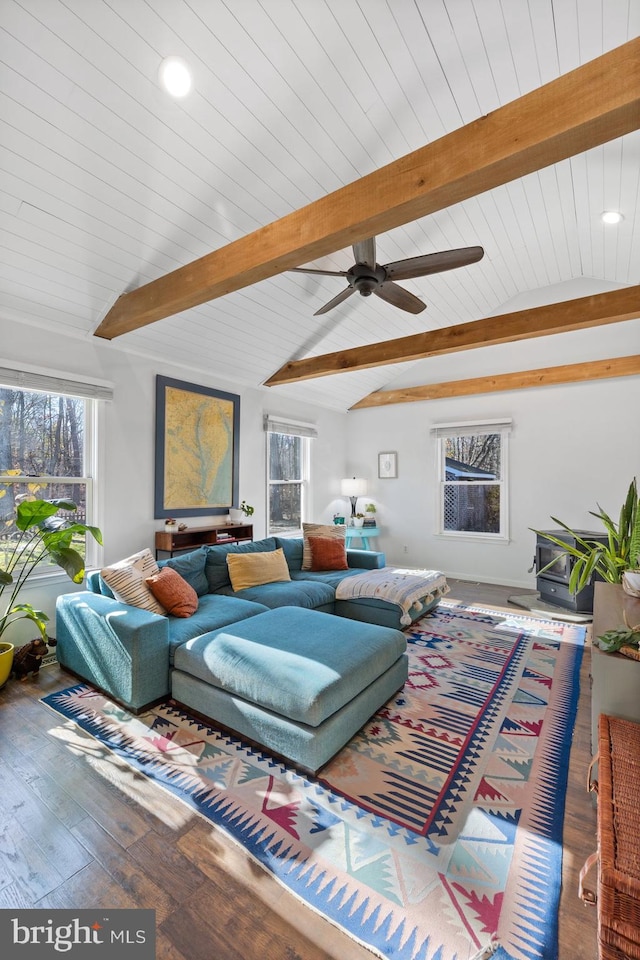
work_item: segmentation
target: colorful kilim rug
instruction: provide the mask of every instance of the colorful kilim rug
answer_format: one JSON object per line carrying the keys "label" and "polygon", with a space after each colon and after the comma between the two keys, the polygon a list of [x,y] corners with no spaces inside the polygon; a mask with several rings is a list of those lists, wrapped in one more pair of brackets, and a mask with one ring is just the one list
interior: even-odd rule
{"label": "colorful kilim rug", "polygon": [[491,956],[499,960],[551,960],[557,956],[557,919],[561,880],[562,830],[569,751],[578,695],[585,627],[441,601],[439,608],[406,630],[410,663],[408,683],[322,771],[318,779],[304,776],[263,752],[193,718],[169,703],[135,718],[84,683],[47,697],[43,700],[226,831],[297,896],[381,957],[397,960],[464,960]]}

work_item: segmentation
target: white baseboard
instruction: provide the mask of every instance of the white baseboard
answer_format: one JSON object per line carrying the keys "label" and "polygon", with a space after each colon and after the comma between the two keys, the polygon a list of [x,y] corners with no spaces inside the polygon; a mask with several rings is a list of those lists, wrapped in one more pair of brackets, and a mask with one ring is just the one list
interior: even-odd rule
{"label": "white baseboard", "polygon": [[[485,583],[500,586],[512,587],[518,590],[536,591],[536,583],[534,578],[529,578],[525,580],[509,579],[502,579],[484,575],[472,575],[467,572],[464,573],[445,570],[439,566],[439,571],[442,572],[447,579],[458,580],[476,584],[480,584]],[[387,566],[404,567],[410,568],[406,561],[398,560],[394,560],[387,558]]]}

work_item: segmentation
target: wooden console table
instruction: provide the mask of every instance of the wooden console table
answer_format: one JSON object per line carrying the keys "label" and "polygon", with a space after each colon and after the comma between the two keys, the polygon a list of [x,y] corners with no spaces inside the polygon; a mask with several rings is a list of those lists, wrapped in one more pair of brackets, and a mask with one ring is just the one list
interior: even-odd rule
{"label": "wooden console table", "polygon": [[176,553],[195,549],[204,545],[214,545],[222,543],[233,543],[243,541],[251,541],[253,537],[253,524],[246,524],[221,523],[208,526],[198,527],[188,527],[184,530],[172,532],[166,531],[155,531],[155,546],[156,560],[160,553],[165,553],[172,557]]}
{"label": "wooden console table", "polygon": [[592,721],[591,740],[591,753],[596,754],[598,746],[598,721],[600,714],[604,714],[640,722],[640,662],[618,653],[606,653],[596,646],[597,637],[609,630],[624,627],[624,614],[632,625],[640,623],[640,601],[625,594],[620,586],[599,581],[595,585],[594,595],[593,642],[591,653],[591,717]]}

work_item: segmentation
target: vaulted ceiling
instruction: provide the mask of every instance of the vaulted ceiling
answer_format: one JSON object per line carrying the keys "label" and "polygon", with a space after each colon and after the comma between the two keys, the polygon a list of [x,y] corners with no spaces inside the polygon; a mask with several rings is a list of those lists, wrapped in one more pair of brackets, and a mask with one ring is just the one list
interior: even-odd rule
{"label": "vaulted ceiling", "polygon": [[[631,0],[273,0],[0,0],[0,313],[8,318],[84,338],[98,331],[117,298],[258,230],[489,114],[639,35],[640,4]],[[418,315],[407,314],[376,297],[353,296],[322,316],[312,315],[344,287],[342,278],[283,272],[127,333],[113,341],[116,347],[163,359],[243,385],[259,387],[289,362],[464,325],[511,310],[520,300],[547,303],[577,295],[606,293],[637,284],[640,259],[640,133],[636,130],[379,234],[378,263],[480,243],[485,258],[467,267],[402,283],[429,305]],[[273,392],[344,411],[372,392],[468,376],[454,353],[443,376],[436,359],[380,366],[268,388]],[[476,377],[532,368],[525,340],[508,345],[473,350]],[[193,91],[183,100],[171,100],[157,85],[159,63],[170,54],[183,57],[193,68]],[[617,355],[638,354],[638,320],[609,327]],[[354,261],[350,247],[330,252],[308,265],[327,270],[347,270]],[[573,361],[594,360],[595,341],[566,332]],[[625,218],[617,227],[605,226],[599,216],[606,209],[619,209]]]}

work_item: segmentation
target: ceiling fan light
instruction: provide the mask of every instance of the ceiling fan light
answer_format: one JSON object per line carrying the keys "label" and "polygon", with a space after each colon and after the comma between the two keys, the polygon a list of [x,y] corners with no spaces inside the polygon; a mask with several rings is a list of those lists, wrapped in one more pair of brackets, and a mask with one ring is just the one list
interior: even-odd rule
{"label": "ceiling fan light", "polygon": [[159,72],[159,80],[162,87],[172,96],[176,98],[180,98],[186,96],[190,91],[192,84],[192,77],[191,72],[186,62],[178,57],[172,56],[164,59],[160,65]]}
{"label": "ceiling fan light", "polygon": [[617,224],[621,222],[624,218],[622,214],[618,211],[612,210],[607,210],[602,213],[601,217],[602,221],[606,224]]}

